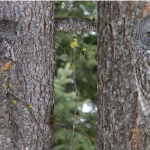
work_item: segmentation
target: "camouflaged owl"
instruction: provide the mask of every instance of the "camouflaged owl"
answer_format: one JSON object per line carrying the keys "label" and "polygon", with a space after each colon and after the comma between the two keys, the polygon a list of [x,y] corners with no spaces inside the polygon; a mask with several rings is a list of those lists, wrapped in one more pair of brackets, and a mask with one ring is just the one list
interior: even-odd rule
{"label": "camouflaged owl", "polygon": [[143,112],[145,116],[149,116],[150,112],[150,16],[146,16],[141,22],[138,29],[138,45],[140,45],[138,48],[138,54],[136,59],[135,66],[136,77],[137,85],[139,96],[139,101]]}

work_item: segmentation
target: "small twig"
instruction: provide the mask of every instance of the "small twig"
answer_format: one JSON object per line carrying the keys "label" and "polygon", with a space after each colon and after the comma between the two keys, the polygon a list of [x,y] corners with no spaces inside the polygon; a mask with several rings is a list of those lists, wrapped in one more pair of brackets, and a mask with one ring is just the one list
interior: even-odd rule
{"label": "small twig", "polygon": [[97,62],[95,58],[93,56],[90,51],[86,51],[91,54],[92,57],[95,61],[97,65]]}
{"label": "small twig", "polygon": [[56,40],[59,45],[64,52],[66,56],[69,61],[70,62],[69,58],[67,54],[60,43],[59,44],[58,40]]}
{"label": "small twig", "polygon": [[71,140],[70,145],[72,143],[72,139],[74,135],[75,121],[76,113],[77,107],[78,93],[76,83],[74,74],[75,64],[75,56],[76,48],[74,48],[73,61],[73,68],[72,73],[73,77],[71,78],[73,78],[73,82],[75,87],[76,97],[75,109],[74,113],[73,126],[73,131]]}
{"label": "small twig", "polygon": [[[87,47],[83,40],[83,36],[82,38],[78,37],[83,45],[84,45],[85,49]],[[95,61],[97,65],[97,61],[96,60],[91,53],[92,52],[86,51],[89,53],[90,53],[91,56]],[[93,49],[93,48],[92,47],[92,49]]]}
{"label": "small twig", "polygon": [[[75,89],[76,95],[75,109],[74,113],[73,126],[72,134],[70,144],[71,146],[73,138],[74,135],[75,121],[77,106],[78,94],[75,78],[75,74],[74,76],[75,69],[74,71],[75,67],[75,57],[76,47],[74,48],[73,59],[73,63],[72,76]],[[69,20],[72,25],[73,26],[74,26],[73,21],[73,17],[72,19],[71,11],[74,10],[70,8],[67,0],[66,4],[66,8],[67,6],[68,12]],[[75,30],[73,30],[73,38],[75,34]]]}
{"label": "small twig", "polygon": [[85,53],[84,56],[79,59],[76,63],[75,65],[77,65],[78,62],[85,57]]}

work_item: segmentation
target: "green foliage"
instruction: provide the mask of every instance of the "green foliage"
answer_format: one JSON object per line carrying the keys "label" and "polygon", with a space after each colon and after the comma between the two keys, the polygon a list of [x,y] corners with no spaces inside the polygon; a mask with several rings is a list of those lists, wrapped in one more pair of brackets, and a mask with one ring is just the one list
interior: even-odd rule
{"label": "green foliage", "polygon": [[[90,113],[86,114],[81,111],[84,103],[93,102],[93,108],[96,104],[97,98],[97,67],[95,62],[97,51],[97,36],[87,32],[82,33],[78,32],[76,33],[77,35],[78,46],[76,50],[75,78],[79,94],[77,106],[77,114],[75,124],[74,132],[74,136],[71,146],[70,143],[73,126],[74,112],[76,95],[72,78],[72,72],[69,68],[69,65],[73,63],[72,61],[73,57],[73,50],[70,45],[73,41],[73,33],[71,30],[70,32],[58,31],[55,35],[55,60],[57,60],[55,68],[56,69],[55,88],[55,112],[51,119],[55,126],[54,143],[54,150],[65,150],[69,149],[80,150],[96,150],[96,143],[92,140],[96,140],[97,133],[96,128],[97,130],[96,121],[97,121],[96,117],[96,113]],[[93,2],[83,1],[81,2],[71,2],[72,7],[77,7],[72,12],[72,17],[83,18],[90,18],[90,16],[94,14],[94,19],[96,15],[93,11],[96,6]],[[63,18],[68,17],[68,13],[67,8],[61,9],[61,1],[60,4],[56,3],[56,17]],[[83,35],[83,41],[81,40]],[[84,47],[86,50],[83,51]],[[86,11],[88,13],[83,13]]]}
{"label": "green foliage", "polygon": [[[62,49],[64,43],[71,49],[70,45],[73,43],[73,32],[71,31],[67,32],[67,33],[63,31],[58,31],[57,33],[56,31],[55,39],[56,43],[55,41],[55,49],[60,49],[60,48]],[[76,34],[78,35],[77,40],[78,38],[78,44],[79,46],[77,48],[78,51],[80,51],[80,56],[82,53],[82,57],[85,53],[89,59],[96,59],[97,51],[97,47],[96,45],[83,43],[81,40],[81,34]],[[83,51],[84,47],[87,50]],[[65,50],[64,47],[63,50]]]}
{"label": "green foliage", "polygon": [[[84,1],[76,1],[72,2],[70,1],[71,4],[69,5],[73,8],[77,8],[72,11],[72,16],[76,18],[78,17],[79,18],[90,18],[90,17],[93,13],[93,12],[97,7],[96,2]],[[56,18],[67,18],[68,16],[68,12],[66,8],[62,9],[61,7],[62,5],[62,1],[58,2],[56,4]],[[98,14],[94,13],[94,18],[97,19],[97,15]],[[86,14],[85,12],[86,10]]]}
{"label": "green foliage", "polygon": [[65,67],[64,66],[64,70],[63,68],[58,68],[57,73],[57,77],[55,79],[55,84],[54,82],[55,90],[55,103],[61,108],[68,107],[73,109],[74,108],[74,104],[71,103],[70,100],[74,103],[76,95],[75,91],[69,91],[67,88],[66,90],[67,86],[67,85],[71,84],[73,80],[72,80],[71,76],[70,78],[72,72],[73,71],[69,70],[69,63],[67,63]]}
{"label": "green foliage", "polygon": [[[77,115],[75,118],[75,124],[74,133],[75,131],[73,146],[75,150],[77,150],[82,147],[82,148],[86,147],[85,148],[90,146],[91,147],[96,148],[97,130],[96,122],[97,116],[96,118],[96,113],[90,113],[82,115]],[[71,137],[72,132],[71,132],[73,129],[73,120],[74,116],[70,114],[70,113],[63,109],[57,109],[54,114],[55,115],[51,117],[51,120],[53,120],[54,126],[55,128],[59,128],[66,129],[66,132],[68,132],[68,138],[69,136]],[[78,142],[79,141],[81,142]]]}
{"label": "green foliage", "polygon": [[[54,144],[58,142],[62,145],[60,146],[54,146],[54,149],[55,150],[59,149],[59,150],[67,148],[65,147],[70,145],[69,144],[65,142],[70,142],[72,128],[73,126],[73,114],[74,110],[76,93],[75,93],[74,89],[70,88],[73,84],[71,76],[72,72],[69,68],[69,63],[67,63],[64,68],[58,68],[57,73],[57,75],[55,79],[55,111],[54,116],[51,117],[51,120],[54,124],[54,126],[60,126],[64,128],[62,129],[55,129],[54,143]],[[82,114],[84,113],[79,110],[77,110],[77,112],[78,116],[76,116],[75,127],[75,136],[73,140],[73,144],[75,148],[75,150],[83,149],[83,150],[87,148],[88,145],[95,146],[95,143],[91,140],[95,140],[97,135],[96,130],[96,113]],[[79,100],[78,102],[78,106],[82,106],[84,102],[90,102],[90,101],[89,97],[83,101]],[[68,132],[67,136],[64,136],[64,132]],[[90,139],[89,139],[85,137],[90,137]],[[63,130],[68,130],[66,131],[61,131]]]}
{"label": "green foliage", "polygon": [[96,45],[88,44],[84,44],[84,45],[80,42],[79,41],[80,47],[83,51],[83,48],[87,48],[86,49],[84,52],[88,55],[86,56],[90,59],[96,59],[97,53],[97,46]]}
{"label": "green foliage", "polygon": [[[97,128],[96,123],[97,117],[96,113],[86,113],[88,114],[81,115],[77,115],[75,119],[75,132],[77,132],[82,135],[86,137],[89,137],[92,141],[96,140],[97,136]],[[53,118],[55,126],[56,125],[58,125],[62,126],[67,129],[71,129],[72,131],[73,123],[73,118],[74,116],[65,110],[64,109],[60,110],[62,109],[57,109],[57,111],[55,111]]]}
{"label": "green foliage", "polygon": [[[76,94],[74,90],[74,89],[70,88],[73,86],[73,79],[71,77],[72,72],[69,68],[69,63],[67,63],[64,68],[58,68],[57,73],[57,77],[55,79],[55,84],[54,82],[55,90],[55,105],[62,109],[63,108],[68,108],[72,110],[73,108],[74,110],[75,102]],[[90,102],[90,99],[84,99],[84,102],[79,100],[78,101],[78,106],[82,106],[86,101],[86,103]]]}
{"label": "green foliage", "polygon": [[72,31],[68,31],[67,33],[63,31],[57,31],[55,37],[55,42],[56,40],[55,45],[56,50],[59,46],[60,45],[58,44],[63,42],[63,40],[67,42],[73,42],[73,35],[72,37],[73,33]]}

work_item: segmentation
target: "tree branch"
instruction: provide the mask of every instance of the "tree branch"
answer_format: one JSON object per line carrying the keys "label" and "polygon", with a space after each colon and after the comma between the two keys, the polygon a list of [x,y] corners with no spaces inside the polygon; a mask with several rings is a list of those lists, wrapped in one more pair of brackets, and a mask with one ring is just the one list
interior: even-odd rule
{"label": "tree branch", "polygon": [[[98,143],[96,142],[98,141],[93,138],[85,134],[81,133],[78,131],[75,130],[73,131],[85,137],[86,138],[87,138],[92,141],[96,143]],[[70,127],[62,125],[54,125],[54,128],[60,128],[68,130],[72,132],[73,128],[72,130]]]}
{"label": "tree branch", "polygon": [[72,18],[73,25],[69,20],[69,18],[55,18],[55,25],[56,31],[62,30],[66,31],[66,32],[70,30],[83,31],[88,31],[97,32],[97,26],[95,22],[95,20],[91,20],[87,18]]}

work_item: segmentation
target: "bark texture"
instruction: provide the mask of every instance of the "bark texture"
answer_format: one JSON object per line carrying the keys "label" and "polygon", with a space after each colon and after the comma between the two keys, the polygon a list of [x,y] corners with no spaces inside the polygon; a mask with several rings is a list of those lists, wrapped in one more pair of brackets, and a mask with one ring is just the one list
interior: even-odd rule
{"label": "bark texture", "polygon": [[138,101],[138,91],[136,85],[134,65],[133,64],[135,55],[137,48],[136,50],[137,31],[140,21],[142,18],[142,9],[144,2],[122,2],[98,2],[98,30],[97,34],[98,38],[98,67],[97,65],[98,73],[98,85],[97,89],[98,95],[98,119],[97,123],[98,127],[98,150],[117,150],[136,149],[140,150],[143,149],[143,142],[144,130],[139,128],[145,127],[145,119],[142,113],[141,108]]}
{"label": "bark texture", "polygon": [[71,23],[69,18],[55,18],[55,30],[57,31],[62,30],[66,31],[66,32],[71,30],[73,31],[77,30],[75,31],[89,31],[96,32],[97,30],[97,26],[94,19],[92,20],[91,20],[87,18],[72,18],[72,22]]}
{"label": "bark texture", "polygon": [[[53,129],[52,125],[50,121],[50,117],[53,113],[54,109],[54,75],[55,71],[54,66],[54,38],[55,24],[54,20],[55,14],[55,9],[54,2],[27,2],[23,1],[17,2],[8,2],[0,2],[0,29],[4,29],[0,31],[1,40],[0,51],[1,55],[0,60],[1,65],[0,88],[0,109],[4,108],[0,115],[1,116],[0,120],[2,123],[5,119],[2,130],[0,130],[0,149],[11,150],[36,150],[48,150],[52,149],[53,137]],[[12,27],[6,30],[9,25]],[[6,97],[6,92],[11,94],[7,94],[8,98]],[[0,127],[3,124],[0,122]],[[3,23],[7,26],[1,25]]]}

